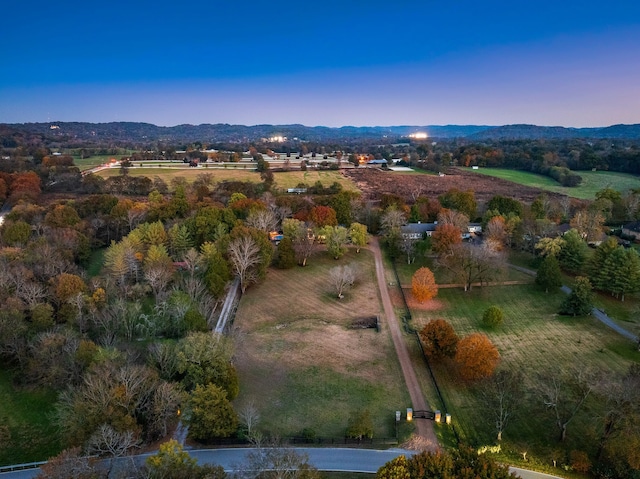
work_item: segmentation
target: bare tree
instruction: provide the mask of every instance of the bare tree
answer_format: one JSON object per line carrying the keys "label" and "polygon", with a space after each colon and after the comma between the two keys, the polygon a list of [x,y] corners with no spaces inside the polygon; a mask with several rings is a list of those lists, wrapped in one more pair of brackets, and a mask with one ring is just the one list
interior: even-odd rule
{"label": "bare tree", "polygon": [[321,476],[316,469],[309,464],[308,455],[299,453],[295,450],[285,446],[277,440],[273,440],[265,444],[260,437],[253,440],[254,446],[248,454],[245,463],[234,467],[235,471],[233,479],[254,479],[258,478],[267,479],[317,479]]}
{"label": "bare tree", "polygon": [[241,408],[238,413],[240,421],[246,428],[246,432],[248,437],[253,437],[254,430],[260,419],[260,414],[254,402],[250,401]]}
{"label": "bare tree", "polygon": [[352,265],[342,265],[331,268],[329,271],[329,280],[339,299],[344,297],[343,293],[353,285],[357,276],[355,267]]}
{"label": "bare tree", "polygon": [[546,408],[553,412],[555,423],[559,431],[561,442],[566,439],[568,425],[574,419],[597,384],[595,373],[585,369],[574,369],[566,374],[553,373],[539,378],[537,390]]}
{"label": "bare tree", "polygon": [[478,282],[481,284],[498,279],[504,270],[505,264],[504,255],[490,249],[466,244],[458,244],[453,247],[453,254],[447,255],[438,259],[438,265],[450,271],[457,279],[463,283],[465,292],[470,290],[474,282]]}
{"label": "bare tree", "polygon": [[47,297],[47,290],[43,285],[37,282],[28,280],[26,281],[16,281],[16,295],[26,303],[30,308],[41,302],[41,300]]}
{"label": "bare tree", "polygon": [[630,370],[621,380],[609,377],[598,383],[597,392],[604,398],[605,412],[601,418],[603,422],[598,454],[600,456],[610,441],[627,433],[635,427],[637,428],[640,423],[640,367],[636,364],[631,366]]}
{"label": "bare tree", "polygon": [[270,209],[264,210],[254,210],[250,212],[246,220],[246,225],[260,230],[265,232],[269,232],[275,230],[278,224],[278,219],[274,211]]}
{"label": "bare tree", "polygon": [[240,278],[241,290],[243,294],[250,283],[257,278],[255,268],[260,262],[260,249],[254,240],[249,236],[242,236],[230,242],[228,250],[231,264],[235,273]]}
{"label": "bare tree", "polygon": [[407,264],[411,264],[415,261],[416,255],[416,241],[412,239],[408,238],[403,238],[400,242],[399,246],[401,251],[406,254],[407,260]]}
{"label": "bare tree", "polygon": [[144,270],[144,275],[145,279],[151,287],[155,298],[156,302],[162,301],[166,298],[167,288],[173,277],[173,270],[165,264],[157,262],[145,267]]}
{"label": "bare tree", "polygon": [[178,366],[178,362],[173,344],[165,342],[153,342],[148,349],[148,357],[149,363],[155,367],[159,372],[160,376],[165,379],[170,379],[176,374]]}
{"label": "bare tree", "polygon": [[102,424],[88,440],[86,448],[88,454],[91,455],[115,457],[120,457],[128,454],[132,449],[140,446],[141,440],[130,430],[126,430],[121,432],[117,431],[108,424]]}
{"label": "bare tree", "polygon": [[297,263],[304,267],[314,248],[314,237],[309,235],[306,225],[303,222],[292,241]]}
{"label": "bare tree", "polygon": [[522,403],[524,395],[524,391],[522,386],[523,378],[521,373],[508,370],[502,370],[497,372],[492,376],[485,379],[480,386],[480,395],[489,415],[493,418],[498,441],[502,441],[502,435],[504,431],[517,412],[518,408]]}
{"label": "bare tree", "polygon": [[455,210],[444,208],[438,214],[438,224],[450,224],[456,227],[461,231],[467,231],[469,222],[469,217],[465,214]]}
{"label": "bare tree", "polygon": [[179,419],[178,411],[185,398],[178,385],[174,383],[162,382],[154,389],[149,412],[149,436],[156,438],[165,437],[168,433],[170,427],[175,425]]}

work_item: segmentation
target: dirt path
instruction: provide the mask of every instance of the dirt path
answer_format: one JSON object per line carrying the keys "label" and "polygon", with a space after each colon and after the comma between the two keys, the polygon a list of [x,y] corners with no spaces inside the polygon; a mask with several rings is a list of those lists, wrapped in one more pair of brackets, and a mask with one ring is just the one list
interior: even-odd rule
{"label": "dirt path", "polygon": [[[387,283],[384,272],[384,268],[381,251],[379,245],[378,238],[372,238],[369,246],[370,250],[374,253],[377,278],[385,315],[387,319],[387,322],[401,367],[414,410],[426,410],[430,409],[421,391],[413,365],[410,358],[408,349],[403,337],[398,319],[395,314],[389,293]],[[430,420],[422,419],[415,420],[417,433],[426,440],[425,442],[430,445],[432,450],[437,450],[439,447],[438,440],[434,431],[433,424]]]}

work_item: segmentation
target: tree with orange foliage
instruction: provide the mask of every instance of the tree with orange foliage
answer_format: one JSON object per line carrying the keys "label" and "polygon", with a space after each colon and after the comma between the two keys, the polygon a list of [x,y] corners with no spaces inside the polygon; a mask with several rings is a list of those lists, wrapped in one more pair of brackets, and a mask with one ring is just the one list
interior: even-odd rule
{"label": "tree with orange foliage", "polygon": [[490,243],[493,250],[500,251],[504,248],[507,238],[506,226],[504,217],[500,216],[495,216],[489,220],[486,226],[485,231],[486,240]]}
{"label": "tree with orange foliage", "polygon": [[440,255],[450,254],[452,251],[454,246],[462,242],[461,233],[460,229],[452,224],[439,224],[436,228],[432,236],[432,250]]}
{"label": "tree with orange foliage", "polygon": [[430,269],[425,267],[420,267],[414,274],[412,278],[412,294],[420,303],[431,299],[437,295],[438,289],[434,276]]}
{"label": "tree with orange foliage", "polygon": [[14,204],[21,200],[34,203],[36,202],[41,192],[41,179],[33,170],[25,173],[17,173],[12,175],[12,180],[10,186],[10,192],[9,199],[12,204]]}
{"label": "tree with orange foliage", "polygon": [[459,339],[450,323],[442,319],[432,320],[424,326],[419,335],[423,345],[424,352],[430,359],[435,360],[443,359],[445,357],[452,357],[455,355]]}
{"label": "tree with orange foliage", "polygon": [[310,213],[309,218],[317,227],[321,228],[327,226],[337,226],[337,218],[336,213],[334,209],[328,206],[324,206],[320,205],[313,208]]}
{"label": "tree with orange foliage", "polygon": [[78,294],[86,292],[87,287],[83,279],[76,275],[67,273],[62,273],[53,279],[55,286],[55,294],[57,299],[61,302],[67,301]]}
{"label": "tree with orange foliage", "polygon": [[465,337],[459,341],[454,359],[459,368],[460,374],[464,379],[471,380],[479,379],[491,376],[499,362],[500,356],[498,350],[487,336],[481,333],[475,333]]}

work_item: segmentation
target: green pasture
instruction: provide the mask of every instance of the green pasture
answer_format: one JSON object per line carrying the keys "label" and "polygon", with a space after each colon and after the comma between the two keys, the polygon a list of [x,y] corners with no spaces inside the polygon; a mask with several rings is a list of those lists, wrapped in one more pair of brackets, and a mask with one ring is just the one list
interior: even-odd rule
{"label": "green pasture", "polygon": [[580,171],[574,172],[582,177],[582,183],[576,187],[564,187],[550,177],[524,171],[496,168],[480,168],[476,170],[468,170],[473,172],[503,179],[527,186],[538,188],[543,190],[562,194],[579,199],[594,199],[597,192],[605,188],[611,188],[624,193],[633,188],[640,188],[640,177],[624,173],[600,171]]}
{"label": "green pasture", "polygon": [[57,454],[61,448],[56,428],[52,425],[50,415],[57,397],[54,392],[40,389],[23,389],[14,386],[12,374],[3,365],[0,369],[0,465],[6,465],[45,460]]}
{"label": "green pasture", "polygon": [[[451,289],[440,289],[437,299],[442,305],[438,310],[412,312],[414,326],[419,329],[431,319],[442,318],[450,322],[460,337],[476,332],[486,333],[502,355],[500,368],[522,371],[527,392],[518,416],[504,432],[503,447],[516,449],[527,448],[531,457],[550,455],[550,449],[593,451],[597,438],[601,404],[594,395],[586,406],[569,425],[567,441],[564,445],[558,441],[559,434],[555,427],[551,413],[547,411],[535,391],[538,375],[551,372],[568,370],[573,367],[590,367],[609,377],[619,377],[625,373],[632,361],[640,361],[640,353],[630,341],[624,339],[591,317],[564,317],[556,314],[564,295],[559,291],[547,294],[531,285],[515,285],[475,288],[469,292]],[[495,437],[491,418],[483,407],[473,384],[462,382],[455,373],[453,364],[446,361],[432,366],[455,426],[463,441],[477,446],[495,444]],[[494,330],[485,329],[480,322],[483,312],[491,305],[499,306],[505,313],[505,323]],[[437,403],[437,397],[428,399]]]}

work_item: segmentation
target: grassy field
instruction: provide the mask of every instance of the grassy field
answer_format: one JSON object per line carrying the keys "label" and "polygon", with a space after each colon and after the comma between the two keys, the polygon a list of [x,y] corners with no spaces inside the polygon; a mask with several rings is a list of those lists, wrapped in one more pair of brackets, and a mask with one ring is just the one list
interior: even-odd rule
{"label": "grassy field", "polygon": [[[501,354],[501,367],[521,371],[524,375],[526,389],[533,391],[538,375],[550,371],[566,370],[574,366],[588,365],[611,377],[623,375],[632,361],[640,361],[640,356],[633,344],[617,335],[592,317],[576,318],[562,317],[555,314],[564,296],[561,292],[547,294],[529,285],[476,288],[468,293],[452,289],[442,289],[433,303],[422,309],[412,308],[414,326],[418,329],[432,319],[443,318],[451,323],[460,337],[479,331],[488,335]],[[534,393],[530,392],[523,404],[520,415],[505,432],[503,447],[528,448],[531,456],[549,454],[549,447],[588,450],[592,450],[595,442],[593,416],[597,416],[599,409],[594,398],[569,426],[567,444],[558,443],[556,430],[551,416]],[[495,439],[491,420],[482,409],[473,387],[459,380],[452,370],[452,364],[434,365],[434,371],[455,425],[464,440],[474,445],[493,444]],[[498,305],[505,312],[505,323],[496,330],[487,330],[480,325],[482,313],[491,305]]]}
{"label": "grassy field", "polygon": [[[260,430],[282,436],[298,435],[305,428],[312,428],[318,437],[343,437],[350,413],[368,408],[374,421],[375,437],[394,437],[394,411],[405,408],[410,402],[389,333],[383,323],[380,333],[373,329],[353,329],[349,327],[356,319],[375,317],[381,310],[372,253],[363,250],[359,255],[352,250],[339,261],[332,260],[324,251],[313,256],[306,267],[283,271],[272,269],[264,282],[250,289],[241,300],[234,325],[237,329],[237,353],[235,362],[240,378],[240,395],[236,402],[239,409],[252,400],[260,411]],[[336,265],[355,263],[360,271],[360,282],[341,300],[337,300],[327,284],[328,270]]]}
{"label": "grassy field", "polygon": [[107,163],[109,163],[111,159],[119,160],[122,155],[98,155],[87,158],[74,157],[74,164],[82,171],[88,169]]}
{"label": "grassy field", "polygon": [[496,177],[524,185],[539,188],[548,191],[559,193],[572,197],[582,199],[594,199],[597,191],[609,187],[624,193],[631,189],[640,187],[640,178],[636,176],[623,173],[599,171],[581,171],[575,172],[582,177],[582,183],[577,187],[564,187],[551,178],[533,173],[515,170],[495,168],[481,168],[477,170],[468,170],[475,173],[487,175]]}
{"label": "grassy field", "polygon": [[[251,170],[229,168],[225,169],[217,168],[178,168],[165,166],[154,168],[133,168],[129,170],[129,175],[136,176],[159,177],[168,183],[175,177],[183,177],[189,182],[193,182],[200,174],[211,174],[214,182],[231,181],[250,181],[257,182],[261,181],[259,173]],[[314,170],[304,171],[297,170],[285,172],[274,172],[275,188],[292,188],[303,182],[312,187],[318,180],[327,188],[336,181],[347,191],[358,191],[357,187],[349,178],[342,175],[340,171],[330,170]],[[115,168],[101,171],[97,174],[104,177],[115,176],[119,175],[119,169]]]}
{"label": "grassy field", "polygon": [[13,389],[11,373],[4,369],[0,368],[0,465],[16,464],[47,459],[61,451],[57,433],[48,416],[52,411],[52,406],[56,399],[55,393],[49,391]]}

